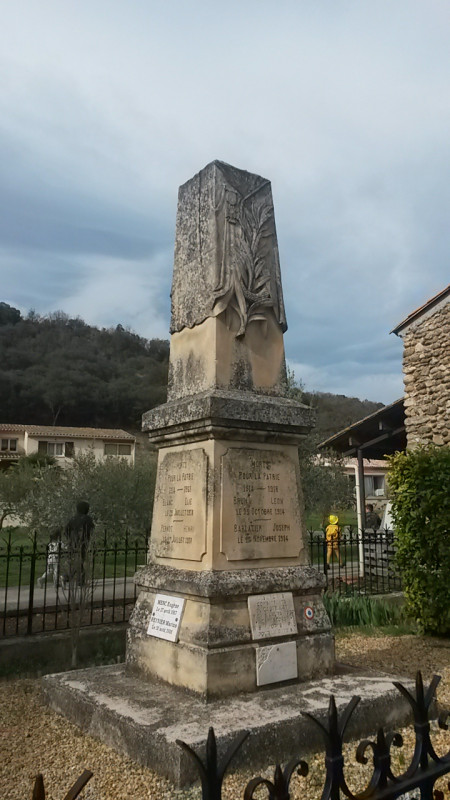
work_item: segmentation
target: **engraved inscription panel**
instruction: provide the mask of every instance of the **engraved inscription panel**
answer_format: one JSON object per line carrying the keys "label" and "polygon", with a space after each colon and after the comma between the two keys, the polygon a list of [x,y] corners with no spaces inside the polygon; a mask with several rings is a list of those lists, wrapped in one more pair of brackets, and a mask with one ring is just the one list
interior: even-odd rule
{"label": "engraved inscription panel", "polygon": [[298,632],[293,600],[293,596],[291,592],[283,592],[258,595],[253,595],[248,598],[248,604],[251,630],[253,639],[268,638],[293,634]]}
{"label": "engraved inscription panel", "polygon": [[206,550],[206,520],[207,456],[203,448],[198,449],[165,453],[159,462],[153,515],[151,544],[152,554],[160,558],[180,559],[200,561]]}
{"label": "engraved inscription panel", "polygon": [[261,450],[246,448],[232,448],[222,456],[221,550],[229,560],[249,560],[271,558],[289,558],[299,556],[302,549],[301,528],[295,462],[282,451]]}

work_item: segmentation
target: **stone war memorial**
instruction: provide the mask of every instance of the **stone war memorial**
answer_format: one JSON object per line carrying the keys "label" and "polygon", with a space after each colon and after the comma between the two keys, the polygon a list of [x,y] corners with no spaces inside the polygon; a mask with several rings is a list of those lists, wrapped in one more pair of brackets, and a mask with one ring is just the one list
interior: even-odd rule
{"label": "stone war memorial", "polygon": [[290,758],[303,747],[305,752],[320,741],[300,713],[305,711],[325,720],[331,691],[344,708],[356,691],[362,699],[352,721],[354,733],[369,733],[381,715],[393,725],[406,719],[406,707],[387,676],[347,674],[334,666],[334,638],[322,599],[324,576],[308,563],[297,445],[314,425],[313,410],[285,396],[287,388],[283,338],[286,322],[270,181],[216,160],[179,188],[173,280],[168,402],[143,414],[143,428],[159,452],[149,560],[136,574],[138,597],[127,630],[126,664],[81,670],[43,678],[44,694],[49,704],[88,732],[181,785],[195,778],[194,766],[175,740],[180,739],[196,749],[203,747],[209,726],[214,726],[220,751],[227,748],[238,732],[251,731],[240,756],[247,766],[261,767]]}
{"label": "stone war memorial", "polygon": [[207,699],[291,680],[302,680],[329,672],[333,666],[333,638],[321,598],[323,577],[308,564],[297,449],[300,440],[313,427],[312,409],[286,398],[286,374],[283,338],[286,324],[270,181],[215,160],[179,189],[173,281],[168,403],[144,414],[143,427],[159,451],[149,564],[137,574],[139,596],[128,632],[127,666],[141,678],[156,677],[198,693]]}

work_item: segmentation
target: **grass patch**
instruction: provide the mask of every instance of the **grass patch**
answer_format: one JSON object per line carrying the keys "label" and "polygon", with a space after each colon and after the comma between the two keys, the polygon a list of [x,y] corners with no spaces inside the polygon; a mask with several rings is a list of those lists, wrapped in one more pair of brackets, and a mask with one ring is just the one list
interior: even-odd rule
{"label": "grass patch", "polygon": [[407,633],[411,633],[412,622],[406,615],[403,603],[393,602],[382,598],[365,595],[346,596],[333,592],[325,592],[324,597],[324,604],[333,626],[339,628],[356,627],[363,628],[366,633],[368,628],[383,629],[395,628],[398,634],[399,628],[405,628]]}
{"label": "grass patch", "polygon": [[[145,554],[140,553],[136,565],[134,552],[129,552],[126,560],[124,552],[118,552],[116,560],[113,553],[100,554],[94,564],[94,572],[93,576],[96,581],[106,578],[115,578],[133,577],[138,567],[145,563]],[[28,587],[30,582],[31,562],[30,554],[10,556],[8,571],[5,560],[0,555],[0,588],[16,586]],[[46,564],[46,558],[44,553],[35,559],[35,580],[45,572]],[[64,559],[61,563],[61,572],[64,572]],[[49,577],[49,586],[53,578]],[[91,569],[87,572],[91,576]]]}
{"label": "grass patch", "polygon": [[[323,519],[323,515],[317,512],[309,512],[306,516],[306,524],[307,530],[320,530],[328,524],[328,518]],[[357,526],[357,521],[356,512],[353,510],[346,509],[344,510],[336,510],[331,513],[336,513],[339,518],[339,523],[341,527],[352,525],[356,530]]]}
{"label": "grass patch", "polygon": [[[4,530],[0,538],[0,588],[20,585],[23,588],[28,587],[30,580],[31,566],[33,559],[35,566],[35,580],[45,572],[47,557],[46,543],[37,539],[36,550],[33,546],[33,537],[26,528]],[[94,580],[115,577],[120,578],[133,577],[138,566],[145,563],[146,557],[144,539],[130,536],[127,547],[124,540],[115,546],[111,545],[104,547],[104,540],[100,536],[87,573],[92,574],[92,564]],[[61,573],[65,572],[65,550],[61,547]]]}

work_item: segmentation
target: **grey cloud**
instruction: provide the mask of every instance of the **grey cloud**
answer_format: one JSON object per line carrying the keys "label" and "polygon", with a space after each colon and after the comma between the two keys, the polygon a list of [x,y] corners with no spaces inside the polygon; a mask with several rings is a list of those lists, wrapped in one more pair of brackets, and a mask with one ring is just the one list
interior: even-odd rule
{"label": "grey cloud", "polygon": [[83,195],[77,186],[71,186],[69,181],[62,187],[52,185],[46,178],[45,163],[34,162],[34,170],[24,174],[18,158],[0,136],[0,160],[4,166],[2,184],[0,188],[0,204],[2,211],[0,218],[0,241],[4,247],[54,251],[61,253],[81,253],[106,254],[137,259],[150,255],[171,241],[171,233],[167,224],[158,219],[152,219],[150,208],[148,218],[143,217],[141,210],[121,207],[120,202],[113,202],[103,197],[90,196],[88,184]]}
{"label": "grey cloud", "polygon": [[[321,389],[332,388],[388,401],[398,396],[401,379],[401,342],[388,335],[390,328],[448,282],[450,190],[449,124],[446,81],[450,65],[445,4],[432,0],[426,6],[413,0],[372,4],[301,3],[229,2],[225,16],[221,7],[201,2],[196,11],[178,0],[167,6],[134,2],[126,7],[97,0],[88,7],[70,0],[56,6],[43,0],[36,10],[18,1],[4,10],[0,40],[3,50],[0,149],[3,172],[0,193],[0,262],[6,301],[44,311],[62,307],[97,324],[128,324],[146,335],[167,335],[177,187],[215,157],[272,179],[289,331],[285,340],[287,356]],[[24,7],[29,25],[23,25]]]}

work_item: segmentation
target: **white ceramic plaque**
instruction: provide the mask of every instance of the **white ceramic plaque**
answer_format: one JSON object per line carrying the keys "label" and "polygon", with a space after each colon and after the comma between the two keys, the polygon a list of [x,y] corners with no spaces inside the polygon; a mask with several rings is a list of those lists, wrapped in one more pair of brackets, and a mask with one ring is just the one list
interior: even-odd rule
{"label": "white ceramic plaque", "polygon": [[291,592],[284,592],[280,593],[275,593],[259,595],[255,595],[248,597],[248,604],[252,637],[254,639],[268,638],[296,634],[298,631],[293,601],[293,596]]}
{"label": "white ceramic plaque", "polygon": [[162,594],[157,594],[155,600],[150,620],[147,631],[148,635],[174,642],[178,641],[178,633],[186,599]]}
{"label": "white ceramic plaque", "polygon": [[256,671],[257,685],[260,686],[268,684],[298,678],[298,672],[296,642],[287,642],[268,646],[258,647],[256,653]]}

